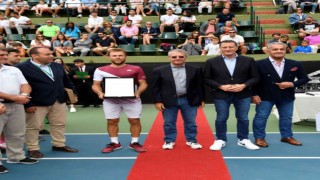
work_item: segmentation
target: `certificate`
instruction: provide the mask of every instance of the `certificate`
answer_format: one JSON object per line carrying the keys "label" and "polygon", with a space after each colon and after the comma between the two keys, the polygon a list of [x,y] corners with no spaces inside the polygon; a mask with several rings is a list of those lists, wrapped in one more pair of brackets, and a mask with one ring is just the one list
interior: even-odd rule
{"label": "certificate", "polygon": [[135,91],[134,78],[119,78],[111,77],[109,78],[104,78],[104,96],[105,98],[124,97],[135,97]]}

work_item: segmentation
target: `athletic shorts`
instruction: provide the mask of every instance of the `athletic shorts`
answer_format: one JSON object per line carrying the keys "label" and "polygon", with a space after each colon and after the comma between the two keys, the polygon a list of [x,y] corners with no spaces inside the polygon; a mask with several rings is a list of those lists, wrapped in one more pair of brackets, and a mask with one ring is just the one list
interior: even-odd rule
{"label": "athletic shorts", "polygon": [[128,104],[120,103],[121,104],[110,103],[110,102],[105,100],[104,102],[103,100],[103,108],[106,120],[107,119],[115,119],[120,118],[121,113],[123,112],[126,114],[127,118],[140,118],[141,116],[142,107],[141,100],[139,100],[133,103]]}

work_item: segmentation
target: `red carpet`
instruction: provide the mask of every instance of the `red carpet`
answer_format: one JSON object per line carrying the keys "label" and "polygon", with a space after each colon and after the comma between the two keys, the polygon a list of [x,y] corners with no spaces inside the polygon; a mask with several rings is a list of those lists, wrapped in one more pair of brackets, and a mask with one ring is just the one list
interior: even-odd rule
{"label": "red carpet", "polygon": [[148,135],[144,145],[148,151],[139,155],[128,177],[128,180],[196,180],[230,180],[231,178],[220,151],[210,151],[209,148],[212,144],[214,139],[213,134],[204,114],[202,110],[199,110],[197,118],[198,130],[198,134],[197,138],[199,143],[204,147],[200,150],[194,150],[185,144],[185,140],[183,132],[183,122],[180,114],[177,121],[178,135],[176,143],[173,150],[164,150],[162,149],[164,133],[163,130],[163,123],[162,114],[159,113]]}

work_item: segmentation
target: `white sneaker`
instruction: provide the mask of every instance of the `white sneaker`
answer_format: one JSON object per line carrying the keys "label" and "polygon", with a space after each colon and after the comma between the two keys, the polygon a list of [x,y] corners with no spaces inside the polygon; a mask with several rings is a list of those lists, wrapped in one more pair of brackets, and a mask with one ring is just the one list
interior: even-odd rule
{"label": "white sneaker", "polygon": [[244,140],[239,141],[241,140],[238,140],[238,144],[239,146],[243,146],[250,150],[256,150],[260,149],[257,145],[253,144],[249,139],[242,139]]}
{"label": "white sneaker", "polygon": [[173,142],[165,142],[162,147],[163,149],[168,150],[173,149],[173,146],[176,144]]}
{"label": "white sneaker", "polygon": [[190,146],[192,149],[202,149],[202,145],[198,143],[192,142],[186,142],[186,145]]}
{"label": "white sneaker", "polygon": [[183,33],[184,31],[185,30],[181,30],[177,33]]}
{"label": "white sneaker", "polygon": [[82,14],[80,14],[76,17],[81,18],[82,18]]}
{"label": "white sneaker", "polygon": [[70,107],[70,112],[76,112],[76,110],[73,106],[71,109]]}
{"label": "white sneaker", "polygon": [[226,146],[226,142],[222,140],[215,140],[213,144],[213,145],[210,146],[210,150],[216,151],[220,150],[224,147]]}

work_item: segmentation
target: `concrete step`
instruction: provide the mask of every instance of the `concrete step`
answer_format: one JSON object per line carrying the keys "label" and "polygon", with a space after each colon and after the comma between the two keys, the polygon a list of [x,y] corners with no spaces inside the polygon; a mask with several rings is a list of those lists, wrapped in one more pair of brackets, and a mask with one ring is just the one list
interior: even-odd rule
{"label": "concrete step", "polygon": [[265,34],[271,34],[275,33],[286,34],[290,34],[290,30],[288,29],[282,29],[278,28],[280,29],[264,29]]}
{"label": "concrete step", "polygon": [[260,19],[260,23],[263,24],[284,24],[287,22],[285,20],[281,19]]}
{"label": "concrete step", "polygon": [[[255,6],[269,6],[273,7],[274,6],[272,1],[270,2],[252,2],[252,5]],[[250,2],[246,2],[246,4],[245,2],[246,6],[250,6]]]}

